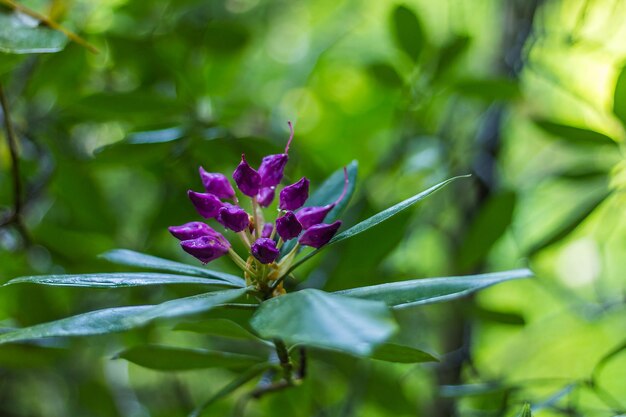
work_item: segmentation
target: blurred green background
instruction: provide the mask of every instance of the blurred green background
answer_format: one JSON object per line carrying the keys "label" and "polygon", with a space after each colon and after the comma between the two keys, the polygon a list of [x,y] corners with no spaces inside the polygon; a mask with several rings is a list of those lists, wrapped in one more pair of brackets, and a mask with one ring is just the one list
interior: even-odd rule
{"label": "blurred green background", "polygon": [[[121,270],[96,256],[117,246],[194,264],[165,227],[199,219],[184,193],[200,186],[196,167],[231,173],[243,151],[255,166],[265,154],[280,152],[288,136],[286,120],[294,121],[296,132],[286,179],[308,176],[314,189],[329,174],[356,158],[360,165],[358,189],[343,222],[350,225],[450,176],[472,172],[472,179],[458,181],[409,211],[329,251],[298,272],[308,286],[333,290],[406,279],[494,271],[529,265],[537,275],[535,279],[502,284],[465,301],[402,311],[398,316],[405,330],[401,342],[441,355],[440,364],[412,366],[360,361],[343,355],[315,354],[307,381],[300,387],[267,397],[248,407],[248,416],[515,416],[524,400],[534,404],[538,416],[615,416],[626,413],[626,280],[625,166],[621,146],[626,134],[626,73],[622,68],[626,52],[626,3],[620,0],[470,0],[412,1],[244,0],[208,1],[40,0],[23,3],[73,29],[99,49],[98,54],[51,34],[56,53],[9,53],[11,7],[0,6],[0,79],[17,132],[23,204],[20,222],[11,221],[15,209],[12,161],[4,130],[0,136],[0,282],[30,274]],[[112,357],[122,348],[147,341],[187,346],[219,346],[223,340],[153,326],[139,332],[77,340],[54,340],[41,345],[7,345],[0,347],[0,416],[182,416],[233,378],[229,370],[206,370],[169,374],[147,370]],[[0,289],[0,328],[20,327],[108,306],[152,303],[192,291],[188,288],[90,290],[13,286]],[[210,408],[205,415],[228,416],[237,395]],[[220,268],[233,270],[227,261],[217,261]]]}

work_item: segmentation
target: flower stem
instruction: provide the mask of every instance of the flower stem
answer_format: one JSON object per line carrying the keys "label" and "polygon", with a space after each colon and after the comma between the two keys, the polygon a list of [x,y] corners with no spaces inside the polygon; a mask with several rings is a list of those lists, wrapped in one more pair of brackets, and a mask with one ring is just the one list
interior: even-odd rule
{"label": "flower stem", "polygon": [[252,207],[254,223],[256,234],[256,238],[259,238],[261,234],[262,226],[260,223],[260,219],[258,211],[258,205],[257,201],[256,196],[251,198],[252,202]]}
{"label": "flower stem", "polygon": [[245,261],[231,248],[230,247],[228,251],[230,258],[234,261],[236,265],[249,274],[253,277],[256,278],[256,273],[250,270],[247,265]]}

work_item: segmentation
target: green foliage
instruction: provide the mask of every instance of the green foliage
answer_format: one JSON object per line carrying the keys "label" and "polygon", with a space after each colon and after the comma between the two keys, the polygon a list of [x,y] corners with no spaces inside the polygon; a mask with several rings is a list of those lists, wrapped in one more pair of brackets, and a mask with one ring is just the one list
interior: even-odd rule
{"label": "green foliage", "polygon": [[234,289],[232,290],[211,292],[184,298],[172,300],[156,305],[124,307],[104,309],[82,314],[64,319],[8,332],[0,335],[0,344],[5,343],[29,340],[52,337],[97,335],[124,331],[144,326],[155,320],[182,317],[206,312],[223,303],[231,301],[245,294],[247,289]]}
{"label": "green foliage", "polygon": [[315,347],[335,349],[359,355],[369,355],[374,347],[388,339],[396,330],[395,322],[391,314],[382,302],[355,299],[327,293],[312,289],[306,289],[263,302],[251,322],[252,327],[264,338],[278,338],[292,344],[302,344]]}
{"label": "green foliage", "polygon": [[258,363],[262,360],[251,356],[226,352],[212,351],[204,349],[194,349],[171,347],[156,345],[147,345],[145,346],[137,346],[120,352],[116,357],[127,360],[140,366],[151,369],[162,371],[179,371],[220,367],[230,369],[245,369]]}
{"label": "green foliage", "polygon": [[402,50],[414,61],[418,61],[425,44],[425,34],[420,21],[416,14],[412,10],[405,6],[401,5],[394,9],[392,15],[392,29],[397,46]]}
{"label": "green foliage", "polygon": [[63,34],[50,28],[40,27],[38,21],[24,14],[18,12],[8,13],[0,10],[0,57],[4,59],[1,53],[18,54],[49,53],[58,52],[64,49],[68,41],[67,37]]}
{"label": "green foliage", "polygon": [[532,276],[532,272],[527,269],[516,270],[471,276],[422,279],[403,281],[339,291],[336,293],[341,295],[385,302],[389,306],[396,308],[403,308],[432,303],[452,300],[501,282],[517,279],[526,278]]}

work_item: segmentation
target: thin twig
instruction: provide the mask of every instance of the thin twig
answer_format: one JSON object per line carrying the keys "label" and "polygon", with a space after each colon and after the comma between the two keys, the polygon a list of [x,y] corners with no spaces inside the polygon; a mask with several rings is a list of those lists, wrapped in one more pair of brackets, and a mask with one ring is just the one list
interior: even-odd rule
{"label": "thin twig", "polygon": [[23,198],[23,188],[20,173],[20,162],[18,152],[18,146],[17,137],[11,120],[8,101],[1,83],[0,84],[0,105],[3,117],[6,136],[10,154],[13,189],[13,213],[0,226],[5,226],[10,224],[14,224],[25,240],[29,241],[27,230],[22,220]]}
{"label": "thin twig", "polygon": [[12,9],[20,12],[38,20],[47,26],[62,33],[74,42],[84,47],[94,54],[98,54],[99,50],[94,46],[78,35],[62,26],[58,23],[44,15],[38,12],[12,0],[0,0],[0,4],[3,4]]}

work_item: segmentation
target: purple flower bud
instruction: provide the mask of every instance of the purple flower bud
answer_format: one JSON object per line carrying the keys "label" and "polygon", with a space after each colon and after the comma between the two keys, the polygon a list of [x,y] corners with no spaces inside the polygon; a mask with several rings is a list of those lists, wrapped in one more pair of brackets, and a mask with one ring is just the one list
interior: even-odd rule
{"label": "purple flower bud", "polygon": [[249,224],[249,215],[243,209],[238,206],[226,203],[220,208],[216,220],[225,227],[236,232],[239,232],[245,229]]}
{"label": "purple flower bud", "polygon": [[279,184],[283,177],[284,169],[288,161],[288,154],[276,154],[274,155],[269,155],[264,157],[258,171],[261,178],[261,185],[264,187],[271,187]]}
{"label": "purple flower bud", "polygon": [[188,189],[188,196],[194,205],[196,209],[201,216],[205,218],[213,218],[217,215],[219,210],[223,204],[218,197],[212,194],[204,193],[199,193]]}
{"label": "purple flower bud", "polygon": [[260,206],[263,207],[268,207],[272,202],[274,198],[275,194],[275,188],[273,187],[264,187],[266,188],[261,188],[257,197],[257,201]]}
{"label": "purple flower bud", "polygon": [[275,261],[279,254],[279,250],[277,249],[276,244],[272,239],[266,238],[259,238],[252,244],[251,248],[251,252],[253,256],[263,264],[267,264],[271,263]]}
{"label": "purple flower bud", "polygon": [[279,208],[282,210],[295,210],[303,206],[308,197],[309,185],[309,181],[305,176],[297,182],[284,188],[280,193]]}
{"label": "purple flower bud", "polygon": [[308,229],[314,225],[318,224],[323,222],[326,215],[335,207],[335,203],[324,206],[310,207],[305,207],[300,210],[296,213],[296,216],[299,221],[304,229]]}
{"label": "purple flower bud", "polygon": [[299,243],[305,246],[310,246],[318,249],[326,244],[331,240],[338,230],[342,223],[340,220],[339,220],[331,224],[327,224],[323,223],[315,225],[306,230],[299,238]]}
{"label": "purple flower bud", "polygon": [[204,170],[203,167],[199,167],[199,172],[202,182],[207,193],[213,194],[221,199],[231,199],[236,195],[226,176],[220,173],[210,173]]}
{"label": "purple flower bud", "polygon": [[289,211],[282,216],[276,219],[276,229],[279,236],[285,241],[292,239],[298,236],[302,230],[302,226],[298,220],[293,212]]}
{"label": "purple flower bud", "polygon": [[240,163],[233,173],[233,178],[241,192],[249,197],[253,197],[259,193],[261,181],[259,173],[251,167],[247,162],[243,153],[242,155],[242,159]]}
{"label": "purple flower bud", "polygon": [[195,239],[185,240],[180,243],[183,250],[200,260],[203,263],[207,263],[222,256],[227,253],[230,247],[230,243],[220,234],[218,232],[214,232],[215,234],[211,236],[203,236]]}
{"label": "purple flower bud", "polygon": [[169,231],[172,235],[180,240],[186,240],[195,239],[202,236],[208,236],[213,233],[217,233],[210,227],[206,224],[201,222],[190,222],[179,226],[172,226],[168,228]]}
{"label": "purple flower bud", "polygon": [[301,224],[304,229],[308,229],[314,225],[322,223],[327,215],[335,206],[341,202],[346,195],[349,183],[349,179],[347,169],[346,167],[343,168],[344,174],[344,185],[342,193],[334,203],[325,206],[309,207],[305,207],[298,211],[296,215]]}
{"label": "purple flower bud", "polygon": [[264,238],[270,238],[271,235],[273,231],[273,224],[271,223],[265,223],[261,232],[261,237]]}
{"label": "purple flower bud", "polygon": [[258,171],[261,178],[261,186],[266,187],[273,187],[279,184],[283,177],[284,169],[288,161],[288,154],[289,148],[294,136],[294,131],[290,120],[288,123],[290,130],[290,136],[283,154],[275,154],[264,157]]}

